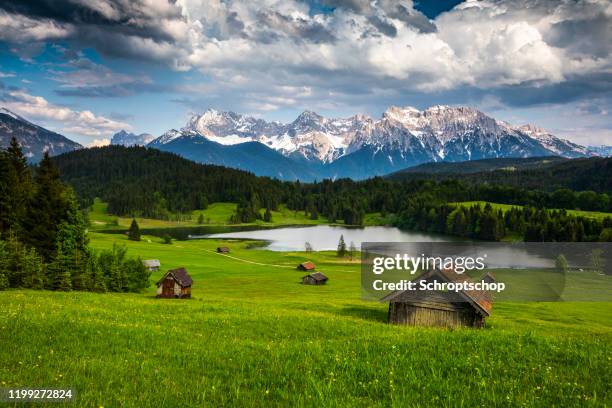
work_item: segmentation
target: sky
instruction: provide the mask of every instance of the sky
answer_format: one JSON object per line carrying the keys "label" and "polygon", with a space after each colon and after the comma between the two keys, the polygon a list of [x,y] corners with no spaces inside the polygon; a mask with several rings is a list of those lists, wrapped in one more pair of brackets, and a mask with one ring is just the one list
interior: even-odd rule
{"label": "sky", "polygon": [[422,110],[436,104],[472,106],[492,116],[517,125],[529,123],[545,128],[554,134],[585,145],[612,144],[612,0],[494,0],[472,1],[448,0],[241,0],[31,0],[22,2],[0,1],[0,105],[84,145],[104,145],[119,130],[160,135],[167,130],[184,126],[190,116],[212,108],[288,122],[307,109],[329,117],[347,117],[359,113],[377,118],[390,106],[412,106]]}

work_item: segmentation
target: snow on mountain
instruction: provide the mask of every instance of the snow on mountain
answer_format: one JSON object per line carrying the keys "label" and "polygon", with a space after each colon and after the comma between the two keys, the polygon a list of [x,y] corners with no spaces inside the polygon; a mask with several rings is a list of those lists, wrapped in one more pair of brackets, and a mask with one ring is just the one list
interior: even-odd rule
{"label": "snow on mountain", "polygon": [[612,146],[600,145],[598,146],[588,146],[587,148],[588,152],[592,155],[603,157],[612,157]]}
{"label": "snow on mountain", "polygon": [[19,143],[25,156],[32,162],[36,162],[40,160],[45,152],[49,152],[51,156],[82,148],[81,145],[59,134],[38,126],[9,110],[5,108],[0,108],[0,148],[3,149],[9,146],[12,137],[15,137]]}
{"label": "snow on mountain", "polygon": [[111,141],[111,145],[136,146],[143,146],[149,143],[155,139],[155,136],[147,133],[143,133],[138,135],[122,130],[112,136]]}
{"label": "snow on mountain", "polygon": [[150,142],[147,146],[158,147],[166,144],[171,142],[176,139],[181,137],[186,136],[190,133],[194,133],[196,132],[179,131],[175,129],[170,129],[159,137]]}
{"label": "snow on mountain", "polygon": [[567,140],[556,137],[547,131],[534,125],[526,124],[515,129],[524,133],[541,143],[545,148],[558,155],[571,158],[586,156],[591,155],[588,148],[581,146]]}
{"label": "snow on mountain", "polygon": [[[413,107],[389,107],[378,121],[362,115],[345,118],[326,118],[312,111],[304,111],[291,123],[270,122],[260,119],[231,112],[222,112],[210,109],[200,115],[193,116],[182,130],[171,130],[152,142],[150,146],[161,146],[182,137],[192,138],[202,137],[212,142],[228,146],[251,142],[258,142],[298,162],[313,163],[325,170],[323,176],[341,177],[346,175],[357,178],[380,174],[423,163],[441,161],[460,161],[504,157],[528,157],[558,155],[569,157],[578,157],[592,155],[586,148],[557,137],[542,129],[527,125],[516,127],[491,117],[473,108],[438,105],[421,111]],[[357,162],[365,160],[377,161],[366,165]]]}

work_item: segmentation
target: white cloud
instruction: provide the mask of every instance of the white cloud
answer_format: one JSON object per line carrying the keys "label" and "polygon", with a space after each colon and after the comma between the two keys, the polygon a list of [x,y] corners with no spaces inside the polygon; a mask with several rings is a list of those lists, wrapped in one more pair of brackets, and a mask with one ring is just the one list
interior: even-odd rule
{"label": "white cloud", "polygon": [[86,146],[89,147],[101,147],[105,146],[110,145],[110,139],[106,138],[102,139],[95,139]]}
{"label": "white cloud", "polygon": [[15,74],[13,73],[6,73],[0,72],[0,78],[8,78],[15,77]]}
{"label": "white cloud", "polygon": [[[16,42],[64,39],[91,44],[103,53],[164,61],[176,70],[198,69],[217,80],[242,75],[246,83],[269,72],[270,85],[308,86],[327,73],[367,78],[389,87],[426,92],[454,89],[464,86],[486,88],[531,83],[535,85],[562,82],[569,76],[612,70],[610,36],[612,9],[608,0],[587,1],[489,0],[463,3],[431,22],[413,8],[413,2],[329,0],[337,8],[330,14],[311,14],[307,3],[295,0],[264,0],[256,2],[211,0],[148,1],[101,0],[80,2],[81,6],[106,18],[99,26],[83,24],[69,15],[59,21],[0,12],[0,38]],[[598,46],[585,46],[584,37],[596,42]],[[598,26],[596,33],[590,33],[589,28]],[[122,80],[118,75],[111,80]]]}
{"label": "white cloud", "polygon": [[42,126],[47,126],[55,129],[59,132],[68,135],[96,137],[106,136],[122,129],[131,129],[129,124],[113,120],[86,110],[80,111],[51,103],[43,97],[32,95],[22,90],[10,91],[3,96],[3,104],[9,109],[25,117],[34,121],[41,121]]}

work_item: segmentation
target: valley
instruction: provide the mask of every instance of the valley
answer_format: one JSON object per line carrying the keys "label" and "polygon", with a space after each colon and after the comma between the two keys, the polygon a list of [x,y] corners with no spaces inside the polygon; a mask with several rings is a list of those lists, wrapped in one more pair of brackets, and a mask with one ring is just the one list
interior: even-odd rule
{"label": "valley", "polygon": [[[607,345],[612,341],[611,303],[588,302],[497,303],[485,329],[450,330],[394,326],[386,323],[387,304],[359,301],[359,264],[337,258],[333,252],[277,252],[247,249],[249,242],[208,240],[182,241],[167,246],[152,236],[135,243],[121,235],[89,233],[93,249],[110,249],[114,244],[127,245],[129,255],[160,259],[163,270],[185,265],[194,280],[193,299],[181,301],[155,299],[153,286],[142,294],[102,294],[78,292],[38,292],[20,289],[2,293],[0,324],[12,346],[0,349],[0,371],[4,384],[43,384],[47,387],[76,388],[80,406],[151,406],[159,404],[159,386],[164,385],[166,399],[185,399],[194,404],[267,406],[272,405],[381,405],[451,404],[476,405],[480,404],[541,405],[604,405],[609,402]],[[295,266],[307,258],[331,278],[327,286],[301,286]],[[245,263],[213,253],[218,245],[229,245],[233,256],[255,262]],[[281,268],[257,265],[261,263],[286,266]],[[162,273],[157,271],[150,280],[155,281]]]}

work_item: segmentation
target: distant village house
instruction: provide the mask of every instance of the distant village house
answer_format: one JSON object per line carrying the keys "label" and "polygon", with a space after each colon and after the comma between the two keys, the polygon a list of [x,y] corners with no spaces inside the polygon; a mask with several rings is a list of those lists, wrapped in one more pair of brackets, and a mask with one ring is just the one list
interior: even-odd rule
{"label": "distant village house", "polygon": [[152,271],[157,271],[159,270],[161,265],[159,260],[155,259],[152,259],[148,260],[144,260],[143,263],[147,270]]}
{"label": "distant village house", "polygon": [[303,277],[302,278],[302,284],[313,285],[323,285],[328,281],[328,277],[322,273],[320,272],[316,272],[310,274]]}
{"label": "distant village house", "polygon": [[[456,292],[427,291],[423,290],[394,291],[380,300],[389,302],[388,317],[389,323],[418,326],[457,327],[463,326],[472,327],[484,327],[486,318],[491,314],[492,306],[492,297],[487,291],[467,290]],[[416,283],[423,280],[429,282],[471,282],[470,278],[464,274],[458,274],[451,270],[433,270],[424,273],[415,279]],[[493,275],[487,274],[480,279],[489,282],[494,282]]]}
{"label": "distant village house", "polygon": [[313,271],[315,270],[315,266],[314,263],[310,262],[309,260],[298,265],[297,269],[303,271]]}
{"label": "distant village house", "polygon": [[179,269],[170,270],[156,283],[157,287],[157,297],[172,298],[191,298],[191,288],[193,281],[191,277],[185,269],[186,268],[177,268]]}

